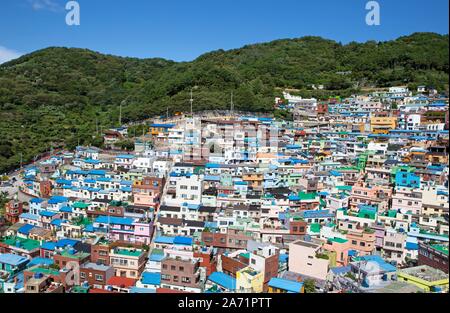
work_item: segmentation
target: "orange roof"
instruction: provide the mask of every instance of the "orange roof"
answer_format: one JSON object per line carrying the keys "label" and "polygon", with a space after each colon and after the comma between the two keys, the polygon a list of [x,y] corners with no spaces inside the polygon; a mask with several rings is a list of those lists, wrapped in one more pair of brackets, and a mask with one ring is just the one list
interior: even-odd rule
{"label": "orange roof", "polygon": [[134,286],[137,280],[135,279],[124,277],[112,276],[107,282],[108,285],[117,286],[123,288],[128,288]]}

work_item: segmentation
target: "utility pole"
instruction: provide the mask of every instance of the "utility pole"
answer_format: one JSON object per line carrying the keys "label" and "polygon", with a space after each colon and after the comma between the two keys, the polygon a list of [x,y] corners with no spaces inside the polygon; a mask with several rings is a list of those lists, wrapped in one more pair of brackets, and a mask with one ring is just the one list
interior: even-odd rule
{"label": "utility pole", "polygon": [[22,171],[23,167],[23,154],[21,151],[20,156],[20,168]]}
{"label": "utility pole", "polygon": [[231,114],[232,116],[234,109],[233,95],[233,91],[231,91],[231,104],[230,108]]}
{"label": "utility pole", "polygon": [[119,112],[119,127],[123,126],[122,125],[122,105],[125,100],[120,103]]}
{"label": "utility pole", "polygon": [[193,90],[191,87],[190,94],[190,103],[191,115],[193,118],[193,101],[194,103],[193,94]]}
{"label": "utility pole", "polygon": [[98,137],[99,128],[98,123],[98,118],[96,118],[96,133]]}

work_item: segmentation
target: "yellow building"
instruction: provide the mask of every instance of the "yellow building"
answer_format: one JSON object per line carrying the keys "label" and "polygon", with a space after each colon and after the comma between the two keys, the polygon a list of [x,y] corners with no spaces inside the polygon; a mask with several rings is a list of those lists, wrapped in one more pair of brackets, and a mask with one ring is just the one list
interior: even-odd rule
{"label": "yellow building", "polygon": [[256,270],[248,266],[236,272],[236,283],[237,291],[241,290],[250,292],[255,293],[263,293],[264,277],[264,273],[260,271],[256,271]]}
{"label": "yellow building", "polygon": [[153,136],[157,136],[160,134],[167,134],[169,131],[169,129],[173,128],[177,125],[173,124],[153,124],[149,126],[149,134]]}
{"label": "yellow building", "polygon": [[435,292],[448,291],[449,287],[449,275],[440,270],[431,267],[426,265],[414,267],[400,270],[397,274],[398,280],[410,283],[420,288],[425,292]]}
{"label": "yellow building", "polygon": [[392,130],[396,129],[397,123],[397,117],[371,117],[370,122],[371,132],[375,134],[388,134],[390,130]]}

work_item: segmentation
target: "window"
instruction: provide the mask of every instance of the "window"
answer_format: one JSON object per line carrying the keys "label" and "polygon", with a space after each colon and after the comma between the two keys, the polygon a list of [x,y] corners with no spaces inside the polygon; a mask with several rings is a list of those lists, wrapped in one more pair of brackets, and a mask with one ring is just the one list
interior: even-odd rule
{"label": "window", "polygon": [[171,276],[171,275],[162,274],[161,277],[162,280],[170,280]]}
{"label": "window", "polygon": [[95,276],[95,280],[100,282],[103,281],[103,276],[101,275],[96,274]]}
{"label": "window", "polygon": [[80,272],[80,278],[85,279],[86,278],[86,274],[84,272]]}

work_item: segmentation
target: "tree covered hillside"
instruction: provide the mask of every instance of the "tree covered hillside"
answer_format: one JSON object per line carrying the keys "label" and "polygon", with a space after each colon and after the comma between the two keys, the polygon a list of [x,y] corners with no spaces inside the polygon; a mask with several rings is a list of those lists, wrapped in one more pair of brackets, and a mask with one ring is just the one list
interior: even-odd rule
{"label": "tree covered hillside", "polygon": [[[266,112],[271,112],[273,101],[277,88],[296,88],[305,96],[325,97],[331,95],[349,95],[362,87],[384,87],[394,85],[432,85],[441,90],[448,90],[449,55],[448,36],[429,33],[417,33],[393,41],[342,44],[317,37],[279,40],[267,43],[250,45],[229,51],[220,50],[205,54],[191,62],[175,62],[162,59],[139,59],[110,56],[83,49],[49,48],[35,52],[0,66],[0,173],[17,166],[22,152],[24,161],[29,161],[38,153],[48,150],[52,145],[72,147],[78,144],[100,144],[101,138],[95,136],[97,124],[104,128],[118,125],[119,105],[123,104],[123,122],[140,120],[165,113],[168,107],[171,112],[188,110],[189,90],[195,86],[195,110],[227,108],[232,90],[236,109]],[[312,91],[311,84],[326,86],[324,91]]]}

